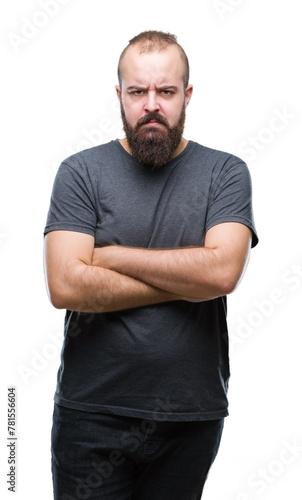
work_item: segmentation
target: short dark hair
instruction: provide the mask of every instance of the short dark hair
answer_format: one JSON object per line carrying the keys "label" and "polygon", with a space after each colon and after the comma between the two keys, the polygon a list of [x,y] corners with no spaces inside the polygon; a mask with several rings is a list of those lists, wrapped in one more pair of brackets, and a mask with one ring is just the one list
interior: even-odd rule
{"label": "short dark hair", "polygon": [[140,46],[140,53],[145,53],[164,50],[167,46],[171,45],[175,45],[179,51],[180,56],[183,61],[185,68],[183,79],[184,83],[185,90],[189,82],[189,62],[186,54],[182,47],[178,44],[176,36],[172,34],[159,31],[144,31],[139,34],[130,40],[129,39],[129,43],[123,51],[119,59],[118,68],[118,75],[119,83],[121,86],[122,77],[121,64],[125,54],[128,48],[136,44]]}

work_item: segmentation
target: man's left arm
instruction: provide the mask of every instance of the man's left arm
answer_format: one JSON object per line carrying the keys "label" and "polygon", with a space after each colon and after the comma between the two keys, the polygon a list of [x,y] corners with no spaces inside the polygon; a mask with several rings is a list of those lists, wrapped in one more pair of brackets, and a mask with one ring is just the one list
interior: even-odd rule
{"label": "man's left arm", "polygon": [[164,290],[181,295],[202,300],[208,300],[231,293],[238,285],[243,275],[248,262],[252,238],[252,232],[246,225],[235,222],[226,222],[211,227],[206,234],[204,247],[196,247],[164,249],[150,249],[127,247],[115,245],[94,249],[92,265],[103,267],[127,275]]}

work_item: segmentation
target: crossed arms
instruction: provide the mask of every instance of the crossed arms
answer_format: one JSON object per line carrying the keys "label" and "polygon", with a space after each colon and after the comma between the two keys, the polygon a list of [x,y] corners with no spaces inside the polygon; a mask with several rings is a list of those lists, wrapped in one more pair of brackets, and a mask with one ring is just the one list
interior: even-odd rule
{"label": "crossed arms", "polygon": [[152,250],[140,248],[125,247],[116,245],[99,248],[94,248],[94,238],[87,234],[70,231],[52,231],[45,236],[45,266],[47,287],[51,302],[56,308],[87,312],[102,313],[178,300],[197,302],[208,300],[231,293],[238,286],[247,265],[251,244],[251,230],[243,224],[232,222],[215,225],[207,232],[204,247],[196,247]]}

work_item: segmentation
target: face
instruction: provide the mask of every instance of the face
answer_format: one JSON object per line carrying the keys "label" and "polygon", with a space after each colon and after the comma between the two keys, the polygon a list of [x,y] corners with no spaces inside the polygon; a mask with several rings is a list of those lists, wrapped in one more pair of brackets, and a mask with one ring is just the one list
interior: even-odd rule
{"label": "face", "polygon": [[164,51],[139,54],[139,47],[133,46],[128,48],[122,63],[122,79],[121,86],[115,87],[121,104],[121,113],[127,140],[126,148],[139,162],[156,167],[162,166],[184,148],[182,136],[185,119],[185,109],[189,102],[192,92],[192,85],[184,89],[183,77],[184,71],[184,64],[175,46],[169,46]]}

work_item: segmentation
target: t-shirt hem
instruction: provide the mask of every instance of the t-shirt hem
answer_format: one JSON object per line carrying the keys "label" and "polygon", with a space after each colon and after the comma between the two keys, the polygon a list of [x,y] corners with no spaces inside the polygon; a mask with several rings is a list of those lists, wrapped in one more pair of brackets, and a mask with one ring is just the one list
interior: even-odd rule
{"label": "t-shirt hem", "polygon": [[223,418],[229,415],[227,408],[206,412],[170,412],[166,411],[162,412],[145,410],[130,408],[104,405],[85,403],[68,400],[55,394],[54,399],[55,403],[61,406],[71,409],[93,413],[99,413],[128,417],[160,421],[191,421],[214,420]]}
{"label": "t-shirt hem", "polygon": [[49,232],[59,230],[70,231],[79,232],[83,233],[88,234],[94,237],[95,235],[95,230],[84,225],[70,224],[66,224],[66,222],[64,223],[53,223],[46,226],[44,230],[44,235],[45,235]]}

